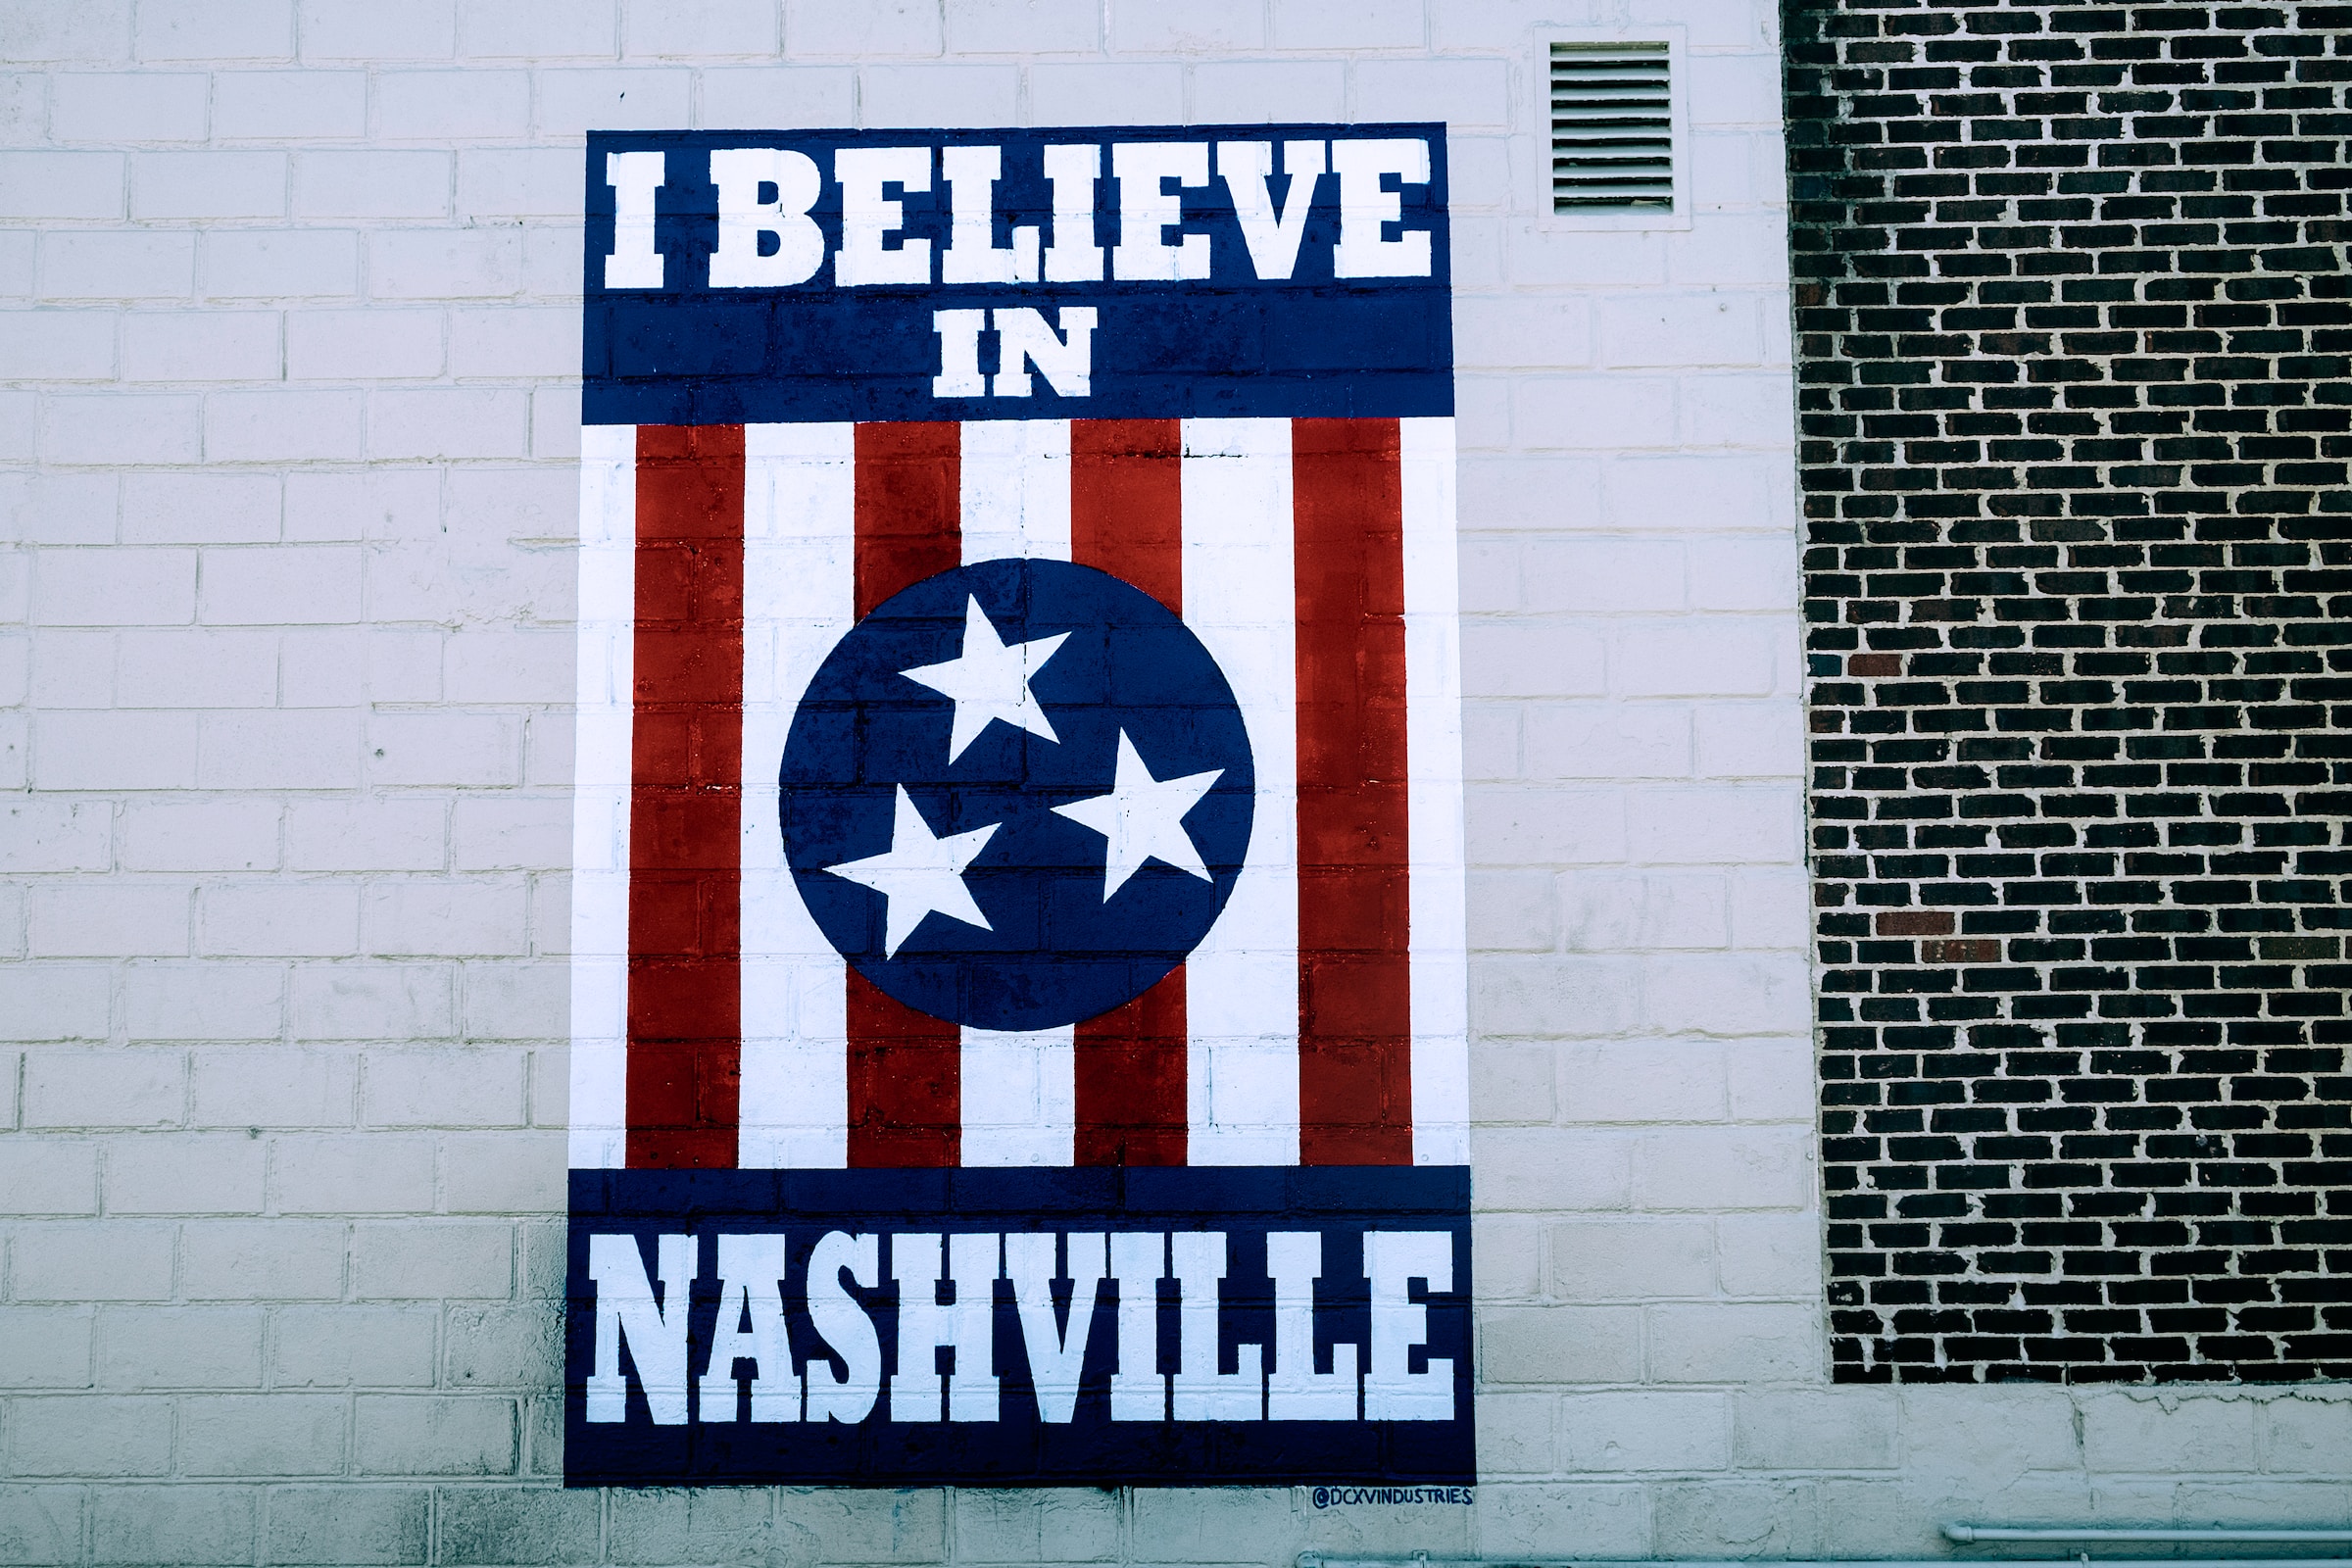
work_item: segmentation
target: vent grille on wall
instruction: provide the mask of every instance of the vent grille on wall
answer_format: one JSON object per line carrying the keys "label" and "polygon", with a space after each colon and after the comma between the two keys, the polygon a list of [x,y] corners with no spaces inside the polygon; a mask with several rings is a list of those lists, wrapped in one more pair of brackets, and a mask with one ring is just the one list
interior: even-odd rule
{"label": "vent grille on wall", "polygon": [[1674,203],[1669,51],[1665,42],[1600,44],[1553,43],[1549,52],[1549,88],[1553,203],[1556,212],[1616,209],[1671,210]]}

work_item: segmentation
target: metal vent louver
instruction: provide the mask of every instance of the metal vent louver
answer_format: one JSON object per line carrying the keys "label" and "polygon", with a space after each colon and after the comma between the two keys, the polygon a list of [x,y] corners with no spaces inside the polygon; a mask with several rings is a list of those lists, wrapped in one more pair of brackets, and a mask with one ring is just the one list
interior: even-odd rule
{"label": "metal vent louver", "polygon": [[1554,209],[1559,212],[1604,209],[1672,209],[1674,201],[1668,46],[1664,42],[1592,44],[1553,43],[1549,52],[1549,103]]}

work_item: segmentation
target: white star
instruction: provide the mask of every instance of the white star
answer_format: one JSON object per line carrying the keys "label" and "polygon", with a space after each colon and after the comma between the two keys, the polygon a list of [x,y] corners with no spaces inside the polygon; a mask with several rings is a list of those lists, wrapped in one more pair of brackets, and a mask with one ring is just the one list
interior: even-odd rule
{"label": "white star", "polygon": [[955,704],[949,759],[953,763],[986,729],[991,720],[999,719],[1057,743],[1058,738],[1030,688],[1030,681],[1068,637],[1069,632],[1007,645],[975,599],[967,597],[967,615],[960,655],[955,660],[904,670],[902,676],[950,697]]}
{"label": "white star", "polygon": [[1113,792],[1051,808],[1105,836],[1105,904],[1152,858],[1208,881],[1213,879],[1182,820],[1223,774],[1222,768],[1165,780],[1152,778],[1123,728],[1118,734]]}
{"label": "white star", "polygon": [[897,787],[894,828],[890,847],[885,853],[822,868],[886,896],[886,957],[892,956],[932,911],[993,932],[993,927],[974,902],[962,877],[965,868],[982,851],[1002,822],[961,833],[934,836],[903,785]]}

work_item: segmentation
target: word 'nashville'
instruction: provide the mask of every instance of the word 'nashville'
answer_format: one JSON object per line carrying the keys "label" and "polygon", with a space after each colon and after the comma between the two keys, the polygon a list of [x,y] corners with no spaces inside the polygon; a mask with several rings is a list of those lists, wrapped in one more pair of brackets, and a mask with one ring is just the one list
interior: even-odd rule
{"label": "word 'nashville'", "polygon": [[[1368,1344],[1329,1338],[1317,1356],[1317,1283],[1323,1273],[1323,1237],[1314,1231],[1266,1233],[1264,1277],[1272,1282],[1272,1353],[1252,1342],[1232,1346],[1233,1371],[1220,1369],[1220,1287],[1229,1273],[1226,1232],[855,1233],[832,1230],[801,1255],[783,1233],[718,1234],[709,1250],[688,1233],[655,1237],[653,1273],[635,1236],[590,1234],[587,1264],[595,1289],[593,1367],[584,1392],[587,1422],[627,1420],[633,1385],[657,1426],[698,1421],[991,1422],[1011,1417],[999,1374],[1025,1356],[1026,1376],[1009,1379],[1035,1400],[1034,1420],[1069,1424],[1078,1408],[1083,1369],[1107,1365],[1108,1419],[1115,1421],[1450,1421],[1456,1412],[1453,1360],[1428,1355],[1428,1298],[1453,1290],[1453,1239],[1446,1231],[1364,1231],[1363,1275],[1369,1294]],[[1018,1323],[1015,1349],[997,1333],[1001,1295]],[[1161,1372],[1163,1315],[1174,1320],[1173,1373]],[[689,1336],[690,1302],[701,1302],[709,1332]],[[894,1318],[896,1345],[886,1373],[882,1336]],[[707,1251],[715,1259],[715,1283],[698,1269]],[[700,1369],[690,1369],[690,1349],[704,1348]]]}
{"label": "word 'nashville'", "polygon": [[[605,290],[656,290],[693,284],[669,265],[664,217],[716,218],[706,278],[710,290],[795,287],[816,279],[830,259],[830,284],[843,289],[883,286],[1294,281],[1305,246],[1322,251],[1308,270],[1339,280],[1432,276],[1430,218],[1407,215],[1406,190],[1431,184],[1431,144],[1422,138],[1377,137],[1161,140],[1010,146],[1030,167],[1010,168],[1001,145],[840,146],[824,162],[795,147],[735,145],[702,152],[650,150],[606,153],[602,174],[612,193],[614,229],[601,271]],[[697,213],[671,213],[681,182],[705,180]],[[1001,185],[1037,192],[1035,212],[1002,198]],[[1239,248],[1211,241],[1238,231]]]}

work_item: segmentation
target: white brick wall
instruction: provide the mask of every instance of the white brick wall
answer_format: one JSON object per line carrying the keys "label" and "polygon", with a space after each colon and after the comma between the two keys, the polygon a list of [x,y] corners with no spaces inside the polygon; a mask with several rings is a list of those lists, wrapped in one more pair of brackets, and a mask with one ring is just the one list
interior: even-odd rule
{"label": "white brick wall", "polygon": [[[1774,7],[1765,0],[0,0],[0,1562],[565,1562],[1286,1561],[1301,1547],[1598,1555],[1931,1554],[1942,1517],[2344,1520],[2352,1402],[2325,1392],[1831,1388],[1825,1376],[1807,1021],[1788,318]],[[1313,1510],[1286,1493],[565,1494],[557,1490],[565,882],[580,135],[587,127],[1248,121],[1445,117],[1453,135],[1473,900],[1483,1472],[1475,1508]],[[1587,232],[1539,220],[1538,25],[1683,29],[1696,218],[1686,231]]]}

